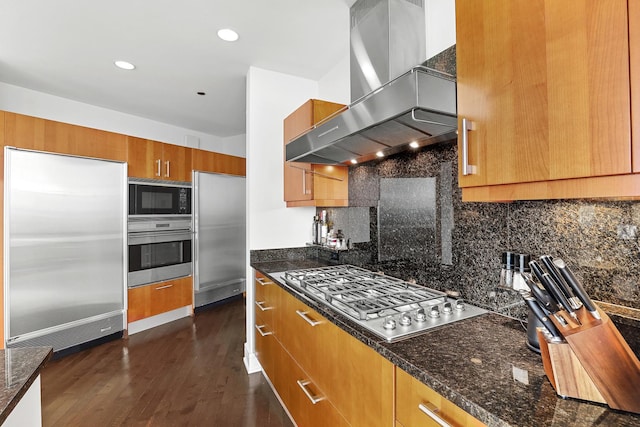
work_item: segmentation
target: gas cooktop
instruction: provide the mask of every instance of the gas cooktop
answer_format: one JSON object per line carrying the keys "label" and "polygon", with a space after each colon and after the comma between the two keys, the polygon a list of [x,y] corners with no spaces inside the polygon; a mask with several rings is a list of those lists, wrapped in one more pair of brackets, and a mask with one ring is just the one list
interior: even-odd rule
{"label": "gas cooktop", "polygon": [[419,334],[433,328],[486,313],[488,311],[459,300],[451,300],[445,293],[410,283],[403,280],[350,265],[341,265],[306,269],[292,270],[274,275],[295,290],[320,303],[330,306],[388,342],[393,342]]}

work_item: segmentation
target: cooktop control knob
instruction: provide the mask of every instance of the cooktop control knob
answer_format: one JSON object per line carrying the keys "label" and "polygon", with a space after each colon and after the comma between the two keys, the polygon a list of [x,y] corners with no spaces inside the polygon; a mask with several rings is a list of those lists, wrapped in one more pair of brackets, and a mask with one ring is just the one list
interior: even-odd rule
{"label": "cooktop control knob", "polygon": [[403,312],[401,315],[399,323],[404,326],[408,326],[411,324],[412,320],[410,313],[406,312]]}
{"label": "cooktop control knob", "polygon": [[463,301],[461,300],[457,300],[455,306],[456,310],[463,311],[465,310],[465,305]]}
{"label": "cooktop control knob", "polygon": [[416,310],[416,313],[415,318],[417,322],[424,322],[426,319],[426,314],[424,308],[420,308]]}
{"label": "cooktop control knob", "polygon": [[445,302],[443,305],[443,306],[442,310],[444,314],[451,314],[453,310],[452,307],[451,302]]}
{"label": "cooktop control knob", "polygon": [[440,316],[440,311],[438,306],[436,305],[434,306],[432,306],[429,313],[429,317],[434,318],[439,318]]}
{"label": "cooktop control knob", "polygon": [[390,330],[394,330],[396,327],[396,321],[394,320],[392,316],[387,316],[384,321],[383,326],[384,329]]}

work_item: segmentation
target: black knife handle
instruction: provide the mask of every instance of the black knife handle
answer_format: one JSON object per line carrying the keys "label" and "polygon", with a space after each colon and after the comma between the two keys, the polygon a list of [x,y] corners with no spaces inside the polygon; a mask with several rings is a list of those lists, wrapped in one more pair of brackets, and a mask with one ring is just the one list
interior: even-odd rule
{"label": "black knife handle", "polygon": [[525,282],[530,289],[533,296],[537,301],[540,305],[543,310],[548,314],[557,312],[559,309],[557,305],[546,291],[538,286],[536,282],[534,282],[530,274],[531,273],[523,273],[522,275],[525,280]]}
{"label": "black knife handle", "polygon": [[586,292],[581,284],[575,276],[570,268],[566,264],[562,259],[555,259],[554,263],[566,281],[572,288],[576,295],[587,309],[590,313],[597,313],[597,309],[595,305]]}
{"label": "black knife handle", "polygon": [[534,314],[540,321],[554,338],[558,339],[562,339],[562,335],[548,316],[544,313],[542,309],[534,297],[529,293],[523,293],[523,298],[531,310]]}
{"label": "black knife handle", "polygon": [[562,290],[565,296],[569,299],[575,296],[569,285],[563,280],[560,273],[556,267],[553,262],[554,258],[549,255],[541,255],[540,259],[552,277],[555,281],[557,286]]}
{"label": "black knife handle", "polygon": [[559,305],[563,307],[570,315],[574,316],[574,310],[566,297],[556,284],[550,274],[544,272],[542,283],[546,290],[558,301]]}

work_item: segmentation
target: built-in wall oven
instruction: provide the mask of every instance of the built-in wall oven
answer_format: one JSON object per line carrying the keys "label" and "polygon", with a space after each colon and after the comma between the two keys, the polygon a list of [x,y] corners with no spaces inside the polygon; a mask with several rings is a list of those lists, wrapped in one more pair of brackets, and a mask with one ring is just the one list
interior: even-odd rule
{"label": "built-in wall oven", "polygon": [[139,180],[129,181],[128,251],[128,287],[134,287],[191,275],[192,271],[192,241],[193,235],[191,209],[191,188],[189,183],[146,182]]}

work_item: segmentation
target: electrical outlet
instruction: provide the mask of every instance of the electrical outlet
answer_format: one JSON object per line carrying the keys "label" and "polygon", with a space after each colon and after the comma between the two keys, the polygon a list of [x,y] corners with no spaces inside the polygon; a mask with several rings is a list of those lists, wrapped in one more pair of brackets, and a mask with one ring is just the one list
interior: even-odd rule
{"label": "electrical outlet", "polygon": [[617,226],[617,235],[619,239],[626,240],[633,240],[637,239],[637,226],[628,224],[622,224]]}

